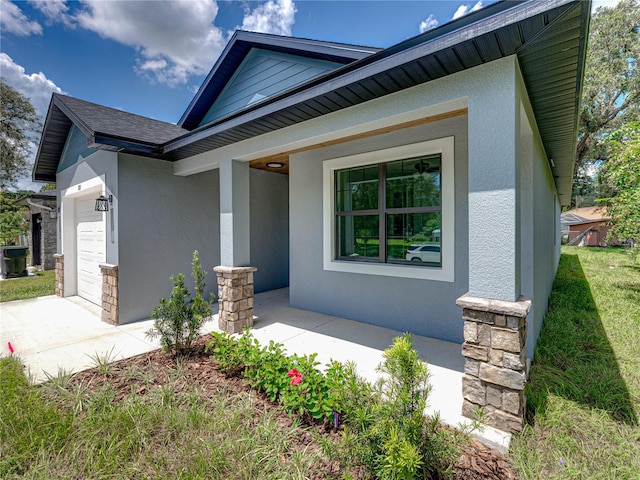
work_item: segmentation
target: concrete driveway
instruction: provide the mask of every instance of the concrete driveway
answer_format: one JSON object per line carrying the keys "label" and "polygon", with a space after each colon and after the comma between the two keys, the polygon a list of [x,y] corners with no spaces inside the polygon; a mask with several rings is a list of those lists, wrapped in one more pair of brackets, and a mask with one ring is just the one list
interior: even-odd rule
{"label": "concrete driveway", "polygon": [[10,353],[8,343],[10,342],[17,356],[21,358],[36,382],[46,381],[46,374],[57,375],[60,369],[70,372],[76,372],[95,366],[95,361],[90,357],[97,355],[115,360],[126,358],[159,348],[159,340],[150,341],[144,334],[152,325],[153,319],[116,327],[102,322],[98,307],[79,298],[63,299],[52,295],[33,299],[0,303],[0,354],[6,355]]}

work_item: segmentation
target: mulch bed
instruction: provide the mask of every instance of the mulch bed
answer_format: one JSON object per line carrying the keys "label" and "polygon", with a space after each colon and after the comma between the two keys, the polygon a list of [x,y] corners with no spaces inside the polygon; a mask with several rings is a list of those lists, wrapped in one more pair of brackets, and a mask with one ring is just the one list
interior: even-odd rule
{"label": "mulch bed", "polygon": [[[73,375],[72,383],[80,383],[91,389],[98,389],[108,383],[115,389],[115,400],[119,401],[130,395],[132,391],[139,395],[143,395],[155,388],[160,388],[169,380],[170,372],[176,369],[175,360],[160,350],[156,350],[110,364],[107,375],[100,373],[97,368],[83,371]],[[183,371],[179,380],[172,379],[175,391],[196,387],[205,398],[210,398],[223,392],[230,396],[250,391],[251,387],[240,377],[230,377],[218,370],[216,363],[205,351],[205,345],[210,338],[209,334],[196,339],[192,353],[183,364]],[[456,465],[455,480],[503,480],[518,479],[505,456],[483,445],[473,439],[465,448]],[[316,469],[317,473],[313,478],[318,480],[322,479],[339,478],[341,468],[337,462],[328,459],[321,462]],[[278,424],[284,427],[291,425],[292,420],[283,409],[257,393],[258,410],[273,409],[279,411]],[[297,439],[298,447],[318,449],[310,433],[305,433]],[[332,436],[337,435],[328,423],[323,426],[318,427],[323,435]],[[144,372],[145,379],[141,378],[140,372]],[[138,375],[131,375],[131,371],[136,371]]]}

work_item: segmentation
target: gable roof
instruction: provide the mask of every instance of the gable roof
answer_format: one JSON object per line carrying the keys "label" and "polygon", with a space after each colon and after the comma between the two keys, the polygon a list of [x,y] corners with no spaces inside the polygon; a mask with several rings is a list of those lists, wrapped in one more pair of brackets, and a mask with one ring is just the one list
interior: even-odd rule
{"label": "gable roof", "polygon": [[581,207],[565,212],[561,214],[561,223],[572,225],[576,225],[588,223],[608,221],[612,219],[608,215],[608,209],[605,207]]}
{"label": "gable roof", "polygon": [[582,87],[591,2],[579,0],[530,0],[526,1],[505,1],[493,4],[336,70],[196,129],[186,136],[172,140],[163,148],[167,159],[178,160],[346,108],[382,96],[508,56],[517,55],[547,156],[550,161],[561,204],[570,203],[577,134],[578,112]]}
{"label": "gable roof", "polygon": [[255,48],[344,64],[347,64],[366,57],[381,50],[377,48],[291,37],[242,31],[236,31],[223,51],[179,121],[178,125],[190,130],[196,128],[203,119],[209,108],[213,104],[238,68],[251,50]]}
{"label": "gable roof", "polygon": [[[229,45],[183,116],[179,125],[190,127],[162,144],[156,142],[151,149],[145,143],[136,153],[173,161],[185,158],[308,120],[505,57],[516,55],[533,109],[546,153],[550,161],[561,204],[570,202],[577,133],[578,111],[582,86],[591,1],[577,0],[516,0],[495,3],[391,47],[374,53],[368,53],[358,60],[227,115],[201,127],[194,128],[205,113],[215,95],[224,85],[217,85],[217,77],[231,75],[223,64],[232,60],[234,47]],[[246,35],[255,40],[259,37],[273,43],[310,42],[309,50],[313,51],[328,43],[240,32],[232,43],[236,46]],[[116,137],[112,143],[132,149],[138,145]]]}
{"label": "gable roof", "polygon": [[67,96],[54,93],[50,103],[33,171],[33,181],[55,182],[56,170],[72,124],[76,125],[87,138],[87,147],[106,150],[121,151],[158,157],[162,150],[162,145],[170,140],[189,132],[178,126]]}

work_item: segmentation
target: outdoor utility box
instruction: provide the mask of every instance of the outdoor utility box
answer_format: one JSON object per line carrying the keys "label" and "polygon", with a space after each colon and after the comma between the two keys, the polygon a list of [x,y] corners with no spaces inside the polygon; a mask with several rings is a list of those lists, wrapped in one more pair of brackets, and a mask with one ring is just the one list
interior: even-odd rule
{"label": "outdoor utility box", "polygon": [[3,278],[27,276],[27,255],[28,247],[22,246],[4,246],[0,248],[0,273]]}

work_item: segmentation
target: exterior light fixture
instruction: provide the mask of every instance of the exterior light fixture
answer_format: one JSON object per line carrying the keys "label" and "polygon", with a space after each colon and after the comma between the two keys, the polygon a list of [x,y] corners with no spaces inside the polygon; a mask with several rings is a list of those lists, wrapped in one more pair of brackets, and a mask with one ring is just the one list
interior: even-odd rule
{"label": "exterior light fixture", "polygon": [[266,166],[270,168],[280,168],[284,167],[284,163],[280,162],[270,162],[266,163]]}
{"label": "exterior light fixture", "polygon": [[112,202],[112,195],[108,195],[110,196],[108,198],[103,195],[100,195],[96,200],[95,207],[95,211],[105,212],[109,211],[109,206]]}

